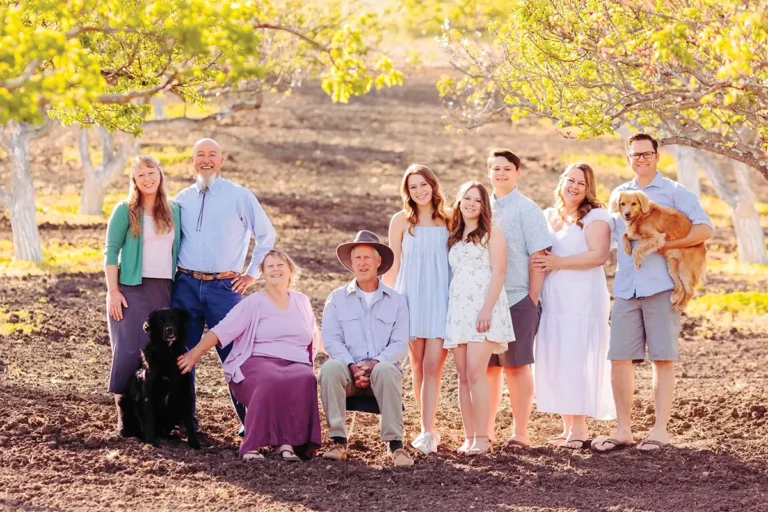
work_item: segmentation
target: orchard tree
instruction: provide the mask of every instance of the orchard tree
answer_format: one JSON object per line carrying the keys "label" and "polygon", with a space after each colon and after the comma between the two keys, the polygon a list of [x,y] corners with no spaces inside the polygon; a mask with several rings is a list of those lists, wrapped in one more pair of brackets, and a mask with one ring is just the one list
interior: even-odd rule
{"label": "orchard tree", "polygon": [[[442,95],[459,105],[466,120],[476,126],[501,113],[515,120],[531,115],[552,119],[561,131],[584,139],[612,133],[623,123],[662,135],[661,145],[678,145],[727,157],[741,173],[740,164],[754,169],[768,180],[768,14],[765,3],[757,0],[703,0],[695,3],[673,0],[517,0],[506,18],[492,21],[487,27],[490,44],[474,43],[463,32],[447,28],[440,41],[464,75],[459,79],[445,78],[437,85]],[[731,207],[743,262],[766,262],[765,248],[748,176],[738,175],[738,203],[723,197]]]}
{"label": "orchard tree", "polygon": [[[363,95],[373,88],[400,84],[403,78],[390,59],[374,50],[383,29],[377,17],[354,2],[329,1],[267,0],[244,0],[240,2],[211,2],[207,0],[169,0],[162,2],[145,0],[0,0],[0,136],[11,163],[11,190],[0,190],[0,199],[9,210],[14,238],[14,259],[41,261],[42,257],[35,217],[34,188],[29,173],[29,139],[41,135],[52,119],[66,124],[95,125],[139,136],[153,97],[167,90],[188,102],[204,102],[207,90],[221,88],[239,89],[243,84],[259,83],[263,87],[279,86],[279,82],[317,76],[333,101],[345,102],[353,95]],[[104,172],[100,179],[110,179]]]}

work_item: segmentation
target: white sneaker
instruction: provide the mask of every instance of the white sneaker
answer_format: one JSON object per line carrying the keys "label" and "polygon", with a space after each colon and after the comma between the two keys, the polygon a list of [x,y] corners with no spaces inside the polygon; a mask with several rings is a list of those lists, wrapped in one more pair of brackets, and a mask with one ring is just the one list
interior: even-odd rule
{"label": "white sneaker", "polygon": [[425,455],[436,452],[440,443],[440,434],[435,432],[423,432],[413,440],[411,444],[413,448],[417,449]]}

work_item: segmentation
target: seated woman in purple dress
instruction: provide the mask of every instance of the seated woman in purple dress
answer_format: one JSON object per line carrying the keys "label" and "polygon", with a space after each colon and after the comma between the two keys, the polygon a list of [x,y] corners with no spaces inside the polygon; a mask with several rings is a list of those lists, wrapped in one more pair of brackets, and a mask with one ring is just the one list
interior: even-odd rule
{"label": "seated woman in purple dress", "polygon": [[240,454],[244,459],[263,460],[262,448],[276,446],[283,460],[295,461],[312,457],[321,444],[321,435],[316,378],[313,371],[312,362],[320,343],[315,317],[308,296],[289,289],[296,266],[288,255],[278,250],[271,250],[262,261],[261,268],[266,284],[262,290],[247,297],[234,307],[223,320],[206,333],[197,346],[179,358],[178,364],[183,373],[190,371],[204,353],[217,344],[224,346],[233,343],[233,347],[223,366],[225,377],[237,401],[246,406],[245,436],[240,448]]}

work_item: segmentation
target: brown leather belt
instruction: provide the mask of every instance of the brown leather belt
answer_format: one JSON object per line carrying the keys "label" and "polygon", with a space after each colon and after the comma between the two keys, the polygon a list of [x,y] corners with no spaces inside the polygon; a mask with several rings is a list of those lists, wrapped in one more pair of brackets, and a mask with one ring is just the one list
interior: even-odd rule
{"label": "brown leather belt", "polygon": [[193,271],[179,267],[176,267],[178,271],[188,275],[198,280],[207,281],[223,279],[231,279],[239,276],[240,274],[234,271],[230,271],[219,273],[205,273],[201,272]]}

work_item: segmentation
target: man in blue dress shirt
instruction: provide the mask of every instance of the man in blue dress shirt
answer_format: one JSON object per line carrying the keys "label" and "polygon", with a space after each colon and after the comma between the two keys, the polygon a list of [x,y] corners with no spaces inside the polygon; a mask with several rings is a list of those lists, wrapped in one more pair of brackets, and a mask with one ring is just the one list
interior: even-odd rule
{"label": "man in blue dress shirt", "polygon": [[[196,143],[190,160],[196,172],[196,183],[180,192],[175,200],[180,204],[181,234],[177,273],[172,296],[172,306],[186,308],[192,317],[188,327],[187,348],[191,349],[200,341],[205,325],[212,329],[242,298],[242,293],[260,277],[260,265],[265,256],[274,246],[275,231],[269,219],[253,193],[248,189],[219,176],[225,158],[218,143],[205,137]],[[255,244],[247,270],[242,273],[251,236],[255,238]],[[232,346],[216,347],[220,360],[224,362]],[[231,398],[242,424],[245,416],[244,407]]]}
{"label": "man in blue dress shirt", "polygon": [[[651,253],[644,260],[640,269],[636,271],[631,254],[626,254],[620,241],[627,228],[618,213],[614,213],[613,240],[618,243],[616,273],[614,283],[614,303],[611,315],[611,333],[608,357],[612,370],[611,381],[617,413],[617,431],[610,437],[598,436],[591,445],[597,451],[611,451],[634,443],[631,420],[631,412],[634,390],[634,377],[633,360],[644,360],[647,347],[648,359],[653,363],[654,394],[656,419],[650,435],[639,443],[637,448],[645,451],[656,450],[670,443],[667,424],[670,415],[675,385],[674,363],[678,358],[678,341],[680,326],[680,314],[672,309],[671,297],[674,285],[669,273],[666,260],[660,253]],[[642,190],[654,203],[677,209],[690,219],[692,226],[686,237],[666,243],[665,249],[692,247],[708,240],[714,234],[711,221],[700,205],[697,196],[675,181],[662,177],[657,168],[659,158],[657,141],[649,135],[640,133],[629,138],[627,160],[635,174],[635,179],[614,189],[611,204],[621,191]]]}

